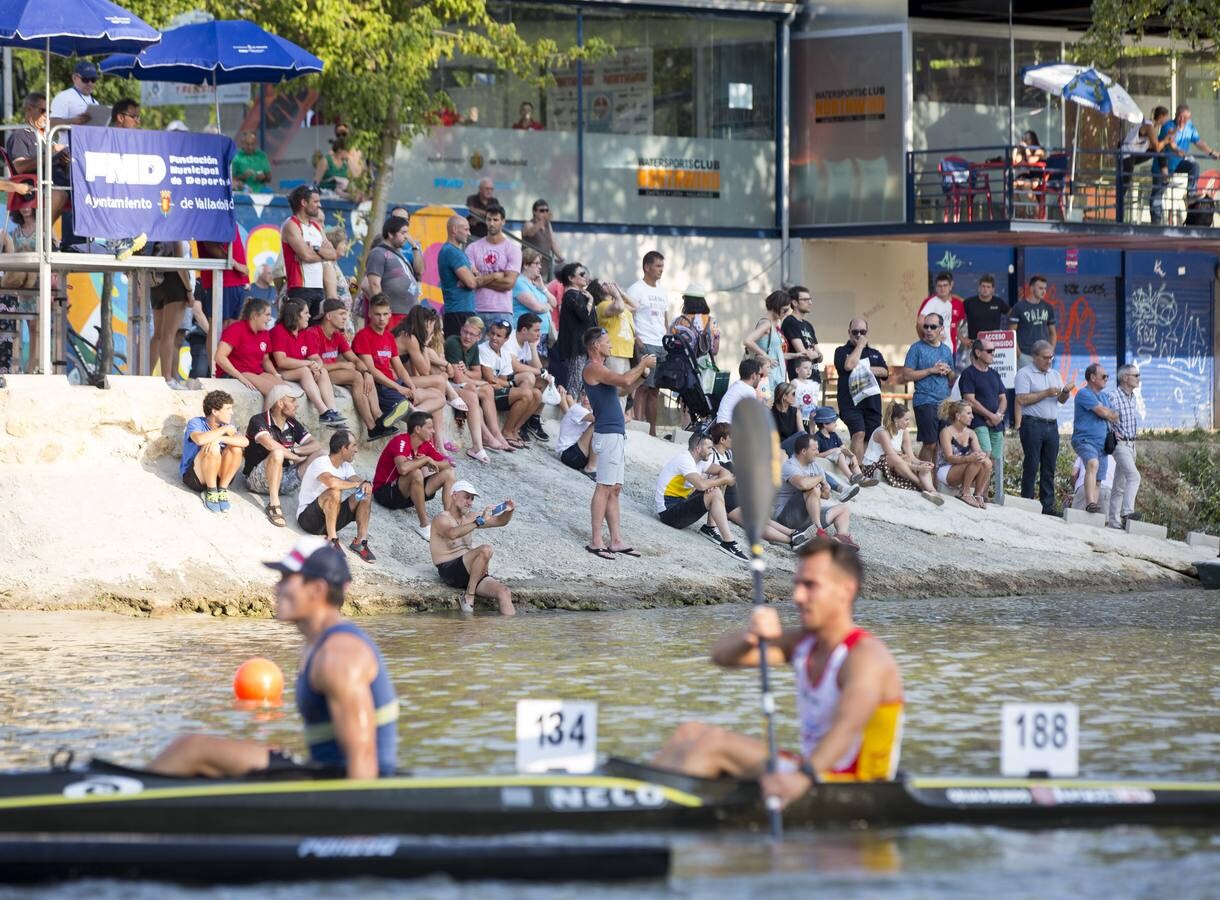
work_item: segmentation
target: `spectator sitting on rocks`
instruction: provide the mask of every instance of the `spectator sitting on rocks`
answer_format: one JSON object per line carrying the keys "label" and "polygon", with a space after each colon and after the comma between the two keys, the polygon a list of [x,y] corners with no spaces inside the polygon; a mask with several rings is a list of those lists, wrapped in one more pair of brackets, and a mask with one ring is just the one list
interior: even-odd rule
{"label": "spectator sitting on rocks", "polygon": [[441,581],[447,585],[465,591],[460,601],[461,612],[472,613],[477,595],[497,601],[500,613],[507,616],[515,614],[511,593],[508,587],[487,573],[495,550],[488,544],[473,547],[472,536],[477,529],[506,526],[515,512],[515,505],[510,498],[494,509],[501,510],[493,516],[493,507],[486,507],[477,514],[472,507],[479,494],[470,482],[461,479],[452,486],[452,502],[433,520],[430,541],[431,556]]}
{"label": "spectator sitting on rocks", "polygon": [[535,373],[515,359],[505,346],[512,326],[506,320],[498,319],[489,323],[486,340],[478,347],[482,379],[495,389],[496,409],[506,413],[502,430],[505,440],[516,449],[523,449],[530,439],[520,432],[525,421],[538,412],[542,404],[541,391],[535,385]]}
{"label": "spectator sitting on rocks", "polygon": [[267,398],[265,412],[251,417],[246,432],[247,446],[244,453],[244,477],[247,489],[252,493],[269,496],[266,516],[273,525],[284,527],[286,523],[280,504],[281,495],[292,495],[299,489],[302,475],[312,461],[325,450],[296,417],[297,399],[304,395],[298,386],[290,384],[281,384],[272,389]]}
{"label": "spectator sitting on rocks", "polygon": [[272,362],[283,380],[298,383],[307,397],[319,412],[319,422],[329,427],[342,427],[347,419],[335,409],[335,398],[328,371],[321,361],[320,347],[314,345],[314,334],[307,325],[310,317],[307,302],[297,299],[289,299],[282,305],[279,322],[270,330],[269,341]]}
{"label": "spectator sitting on rocks", "polygon": [[270,303],[251,297],[244,305],[239,319],[223,330],[216,354],[215,377],[220,378],[234,378],[248,389],[259,391],[265,398],[274,386],[285,383],[272,364],[268,353],[269,343],[268,325],[271,319]]}
{"label": "spectator sitting on rocks", "polygon": [[191,490],[200,494],[205,507],[212,512],[226,512],[231,506],[228,487],[242,464],[243,451],[249,441],[239,434],[232,424],[234,400],[227,392],[216,390],[205,395],[203,402],[203,416],[192,418],[185,426],[179,472],[182,482]]}
{"label": "spectator sitting on rocks", "polygon": [[435,432],[432,414],[416,411],[409,415],[407,420],[408,434],[394,436],[382,451],[376,467],[373,482],[373,496],[379,505],[392,510],[405,510],[413,507],[419,521],[416,532],[426,540],[430,538],[430,525],[426,509],[426,501],[442,491],[442,508],[449,507],[451,489],[455,479],[455,467],[432,443]]}
{"label": "spectator sitting on rocks", "polygon": [[[708,431],[708,436],[712,442],[712,462],[728,472],[733,474],[731,425],[717,422]],[[809,537],[805,534],[797,533],[771,518],[764,527],[762,535],[765,540],[795,549]],[[725,505],[730,522],[744,527],[744,520],[738,502],[735,483],[724,487]]]}
{"label": "spectator sitting on rocks", "polygon": [[480,407],[483,426],[482,442],[485,448],[512,453],[514,449],[501,432],[495,399],[495,387],[483,380],[480,362],[480,340],[484,331],[484,322],[479,316],[471,315],[464,319],[456,334],[446,338],[444,344],[444,355],[449,368],[450,377],[461,390],[473,391]]}
{"label": "spectator sitting on rocks", "polygon": [[782,525],[802,533],[813,527],[817,536],[825,536],[825,530],[833,524],[836,529],[836,539],[845,544],[856,546],[850,534],[850,511],[844,503],[822,503],[830,499],[830,488],[826,475],[817,458],[817,446],[812,436],[805,433],[797,437],[794,455],[784,461],[781,471],[781,484],[775,500],[773,518]]}
{"label": "spectator sitting on rocks", "polygon": [[389,300],[379,293],[369,300],[369,323],[357,333],[352,343],[352,348],[376,382],[377,400],[383,414],[379,422],[382,429],[390,429],[414,407],[434,412],[444,407],[443,395],[417,390],[400,359],[397,340],[387,327],[391,313]]}
{"label": "spectator sitting on rocks", "polygon": [[932,464],[916,458],[912,451],[909,431],[910,415],[906,406],[898,401],[892,401],[886,410],[882,426],[875,429],[871,435],[861,463],[861,471],[867,476],[881,475],[893,487],[920,492],[923,497],[937,506],[943,505],[943,499],[935,489],[932,479]]}
{"label": "spectator sitting on rocks", "polygon": [[1108,407],[1109,398],[1101,393],[1109,377],[1100,363],[1092,363],[1085,369],[1086,384],[1075,394],[1074,421],[1071,446],[1085,463],[1085,475],[1086,511],[1090,513],[1102,513],[1097,481],[1105,479],[1108,466],[1108,457],[1103,450],[1110,424],[1117,422],[1119,414]]}
{"label": "spectator sitting on rocks", "polygon": [[771,413],[781,442],[806,431],[797,405],[797,390],[790,382],[781,382],[776,388]]}
{"label": "spectator sitting on rocks", "polygon": [[819,458],[834,464],[851,485],[859,485],[865,487],[875,486],[878,482],[877,477],[864,475],[856,458],[849,448],[845,447],[834,426],[838,416],[832,407],[816,407],[813,413],[811,425],[815,430],[814,437],[817,444]]}
{"label": "spectator sitting on rocks", "polygon": [[[516,329],[505,342],[503,349],[514,361],[514,370],[523,374],[529,373],[535,380],[535,388],[541,397],[547,386],[555,383],[552,375],[544,369],[542,317],[533,313],[523,313],[517,320]],[[550,437],[542,425],[540,411],[542,402],[522,426],[523,430],[542,441],[548,441]]]}
{"label": "spectator sitting on rocks", "polygon": [[723,488],[736,484],[734,474],[712,462],[712,441],[707,435],[697,432],[688,440],[688,449],[677,453],[662,468],[657,479],[655,493],[655,510],[662,523],[677,529],[684,529],[706,516],[707,521],[700,526],[699,533],[715,543],[720,551],[741,561],[749,561],[749,556],[740,549],[729,526]]}
{"label": "spectator sitting on rocks", "polygon": [[738,364],[739,380],[729,386],[720,402],[715,421],[719,423],[731,424],[733,410],[739,401],[748,397],[761,400],[760,387],[765,377],[765,362],[756,357],[747,357]]}
{"label": "spectator sitting on rocks", "polygon": [[357,452],[356,436],[346,430],[338,430],[331,435],[328,455],[317,456],[307,467],[299,490],[297,523],[307,534],[324,535],[338,550],[343,548],[336,534],[354,521],[357,527],[356,535],[348,548],[369,564],[376,559],[368,544],[373,488],[369,481],[358,476],[352,464]]}
{"label": "spectator sitting on rocks", "polygon": [[346,337],[346,331],[350,313],[340,300],[332,298],[323,302],[321,322],[308,330],[311,349],[324,367],[331,382],[346,387],[352,395],[354,405],[365,427],[369,440],[376,440],[394,433],[396,429],[380,427],[377,423],[382,414],[377,395],[376,384],[370,371],[351,349]]}
{"label": "spectator sitting on rocks", "polygon": [[595,480],[596,462],[596,453],[592,450],[591,443],[594,432],[591,427],[594,421],[592,413],[578,401],[574,401],[563,386],[556,386],[560,396],[560,409],[562,413],[556,444],[556,450],[563,464],[580,472],[591,480]]}
{"label": "spectator sitting on rocks", "polygon": [[971,405],[965,401],[946,399],[938,407],[939,420],[947,423],[940,433],[937,478],[944,485],[960,488],[958,496],[965,504],[986,510],[986,496],[992,473],[992,461],[990,455],[981,449],[977,435],[970,427],[973,411]]}

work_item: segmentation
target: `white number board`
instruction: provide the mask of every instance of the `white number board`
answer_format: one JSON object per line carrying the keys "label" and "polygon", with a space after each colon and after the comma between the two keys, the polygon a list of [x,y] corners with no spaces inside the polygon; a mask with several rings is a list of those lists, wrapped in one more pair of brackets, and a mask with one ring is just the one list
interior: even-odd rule
{"label": "white number board", "polygon": [[1079,738],[1079,718],[1077,705],[1068,703],[1005,703],[1002,710],[1001,774],[1012,777],[1025,777],[1033,773],[1043,773],[1055,777],[1074,777],[1078,775]]}
{"label": "white number board", "polygon": [[597,703],[588,701],[539,700],[519,700],[517,704],[516,729],[516,759],[518,771],[529,773],[560,771],[576,773],[590,773],[596,768],[597,726]]}

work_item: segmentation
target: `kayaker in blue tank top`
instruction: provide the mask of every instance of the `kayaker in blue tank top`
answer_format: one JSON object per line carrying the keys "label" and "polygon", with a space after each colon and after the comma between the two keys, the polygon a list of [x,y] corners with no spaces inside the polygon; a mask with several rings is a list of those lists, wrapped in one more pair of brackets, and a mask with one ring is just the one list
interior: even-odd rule
{"label": "kayaker in blue tank top", "polygon": [[[325,767],[342,768],[348,778],[365,779],[394,774],[396,763],[398,702],[379,650],[365,632],[343,618],[340,611],[351,576],[343,552],[322,538],[304,537],[282,561],[265,564],[282,574],[276,588],[276,618],[296,625],[307,641],[296,685],[296,703],[304,724],[311,762]],[[175,740],[147,766],[151,771],[178,776],[236,777],[258,770],[289,767],[296,764],[287,753],[259,742],[202,735],[184,735]]]}

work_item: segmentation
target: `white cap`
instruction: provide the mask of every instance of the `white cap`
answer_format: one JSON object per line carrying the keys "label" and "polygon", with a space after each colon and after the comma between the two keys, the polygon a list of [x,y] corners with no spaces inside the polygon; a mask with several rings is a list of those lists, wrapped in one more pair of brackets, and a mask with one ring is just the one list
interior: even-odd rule
{"label": "white cap", "polygon": [[279,401],[285,397],[292,397],[298,399],[304,395],[303,390],[294,384],[285,383],[274,386],[268,394],[265,401],[265,409],[269,409]]}
{"label": "white cap", "polygon": [[478,497],[479,493],[469,481],[465,480],[459,480],[452,486],[452,492],[464,492],[474,497]]}
{"label": "white cap", "polygon": [[682,292],[682,296],[687,297],[691,297],[706,298],[706,290],[702,285],[696,284],[691,284]]}

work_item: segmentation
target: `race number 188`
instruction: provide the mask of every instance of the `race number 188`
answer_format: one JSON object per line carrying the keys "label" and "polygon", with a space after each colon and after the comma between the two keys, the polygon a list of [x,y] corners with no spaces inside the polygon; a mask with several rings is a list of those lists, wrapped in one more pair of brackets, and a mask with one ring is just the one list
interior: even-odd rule
{"label": "race number 188", "polygon": [[564,771],[582,773],[592,772],[596,766],[597,716],[597,703],[582,701],[539,700],[520,700],[517,705],[516,739],[517,747],[517,769],[522,772]]}
{"label": "race number 188", "polygon": [[1011,703],[1003,705],[1002,726],[1001,771],[1004,776],[1024,777],[1033,773],[1045,773],[1050,776],[1075,777],[1078,773],[1079,737],[1078,708],[1072,704],[1025,703]]}

